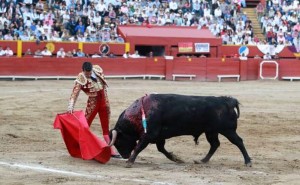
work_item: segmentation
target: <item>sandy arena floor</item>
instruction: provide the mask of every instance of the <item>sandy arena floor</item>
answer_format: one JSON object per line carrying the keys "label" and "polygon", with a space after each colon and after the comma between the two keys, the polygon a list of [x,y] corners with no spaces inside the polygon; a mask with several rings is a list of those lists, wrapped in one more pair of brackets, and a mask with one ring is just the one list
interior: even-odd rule
{"label": "sandy arena floor", "polygon": [[[147,93],[155,92],[160,93],[173,93],[195,95],[227,95],[235,97],[240,101],[241,116],[239,120],[238,133],[243,139],[249,154],[253,160],[253,167],[244,166],[243,157],[237,147],[232,145],[228,140],[220,135],[221,145],[209,163],[205,164],[194,164],[192,160],[202,158],[208,152],[209,146],[203,134],[200,138],[200,144],[195,147],[192,136],[186,136],[169,139],[165,147],[185,160],[185,164],[177,164],[169,160],[162,154],[158,152],[155,145],[151,145],[139,155],[133,168],[125,168],[125,160],[112,159],[104,165],[92,160],[87,161],[70,157],[65,147],[59,130],[53,130],[53,122],[57,113],[65,112],[73,84],[71,80],[53,81],[40,80],[42,81],[0,81],[1,90],[0,95],[0,185],[27,185],[54,184],[71,185],[94,184],[109,185],[113,184],[128,185],[176,185],[215,184],[219,185],[240,184],[246,185],[259,184],[300,184],[300,105],[300,82],[275,81],[221,82],[204,82],[145,80],[109,80],[109,96],[112,110],[111,129],[114,125],[120,113],[136,99]],[[102,135],[98,117],[93,123],[91,128],[100,138]],[[75,109],[84,109],[87,97],[81,93]]]}

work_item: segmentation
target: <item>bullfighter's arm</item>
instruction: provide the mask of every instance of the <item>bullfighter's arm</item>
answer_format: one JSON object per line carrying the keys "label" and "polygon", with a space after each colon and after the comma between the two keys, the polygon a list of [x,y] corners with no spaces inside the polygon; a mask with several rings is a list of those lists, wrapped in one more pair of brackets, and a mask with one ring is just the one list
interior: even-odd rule
{"label": "bullfighter's arm", "polygon": [[76,102],[79,95],[81,89],[81,85],[79,83],[75,82],[75,85],[72,92],[71,96],[69,100],[68,108],[68,112],[72,113]]}

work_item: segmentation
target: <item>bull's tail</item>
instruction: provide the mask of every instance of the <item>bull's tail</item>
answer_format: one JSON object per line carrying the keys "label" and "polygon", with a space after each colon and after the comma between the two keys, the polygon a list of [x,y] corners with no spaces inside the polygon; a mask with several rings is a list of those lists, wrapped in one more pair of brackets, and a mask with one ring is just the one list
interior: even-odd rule
{"label": "bull's tail", "polygon": [[239,104],[240,104],[238,100],[234,98],[230,97],[224,97],[226,98],[226,102],[229,110],[234,109],[236,109],[236,114],[238,119],[240,117],[240,113]]}

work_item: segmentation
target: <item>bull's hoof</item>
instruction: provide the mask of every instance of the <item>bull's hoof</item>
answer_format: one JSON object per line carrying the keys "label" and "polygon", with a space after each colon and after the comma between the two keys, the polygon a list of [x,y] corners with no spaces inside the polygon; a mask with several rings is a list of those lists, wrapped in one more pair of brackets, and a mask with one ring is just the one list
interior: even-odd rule
{"label": "bull's hoof", "polygon": [[204,158],[200,161],[203,163],[206,163],[210,160],[205,158]]}
{"label": "bull's hoof", "polygon": [[126,162],[125,168],[132,168],[133,164],[132,162]]}
{"label": "bull's hoof", "polygon": [[201,159],[203,160],[194,160],[195,165],[196,164],[201,164],[206,163],[210,160]]}
{"label": "bull's hoof", "polygon": [[244,165],[247,167],[252,167],[252,162],[249,162]]}
{"label": "bull's hoof", "polygon": [[184,163],[184,161],[178,158],[177,157],[174,161],[177,163]]}
{"label": "bull's hoof", "polygon": [[197,164],[202,164],[203,163],[202,160],[194,160],[194,163]]}
{"label": "bull's hoof", "polygon": [[184,163],[184,161],[178,157],[176,155],[172,154],[172,161],[176,162],[177,163]]}

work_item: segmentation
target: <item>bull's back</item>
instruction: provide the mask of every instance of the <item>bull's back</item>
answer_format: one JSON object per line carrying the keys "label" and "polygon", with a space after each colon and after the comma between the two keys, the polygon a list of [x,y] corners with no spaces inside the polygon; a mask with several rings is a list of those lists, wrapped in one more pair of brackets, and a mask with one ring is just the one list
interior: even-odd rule
{"label": "bull's back", "polygon": [[236,114],[228,110],[228,97],[200,96],[188,96],[172,94],[156,94],[150,96],[147,101],[151,102],[155,105],[149,109],[150,113],[148,116],[149,123],[155,125],[154,128],[160,125],[160,134],[166,137],[170,137],[182,135],[196,135],[203,132],[210,131],[217,131],[221,129],[232,128],[236,127],[236,116],[231,114]]}

